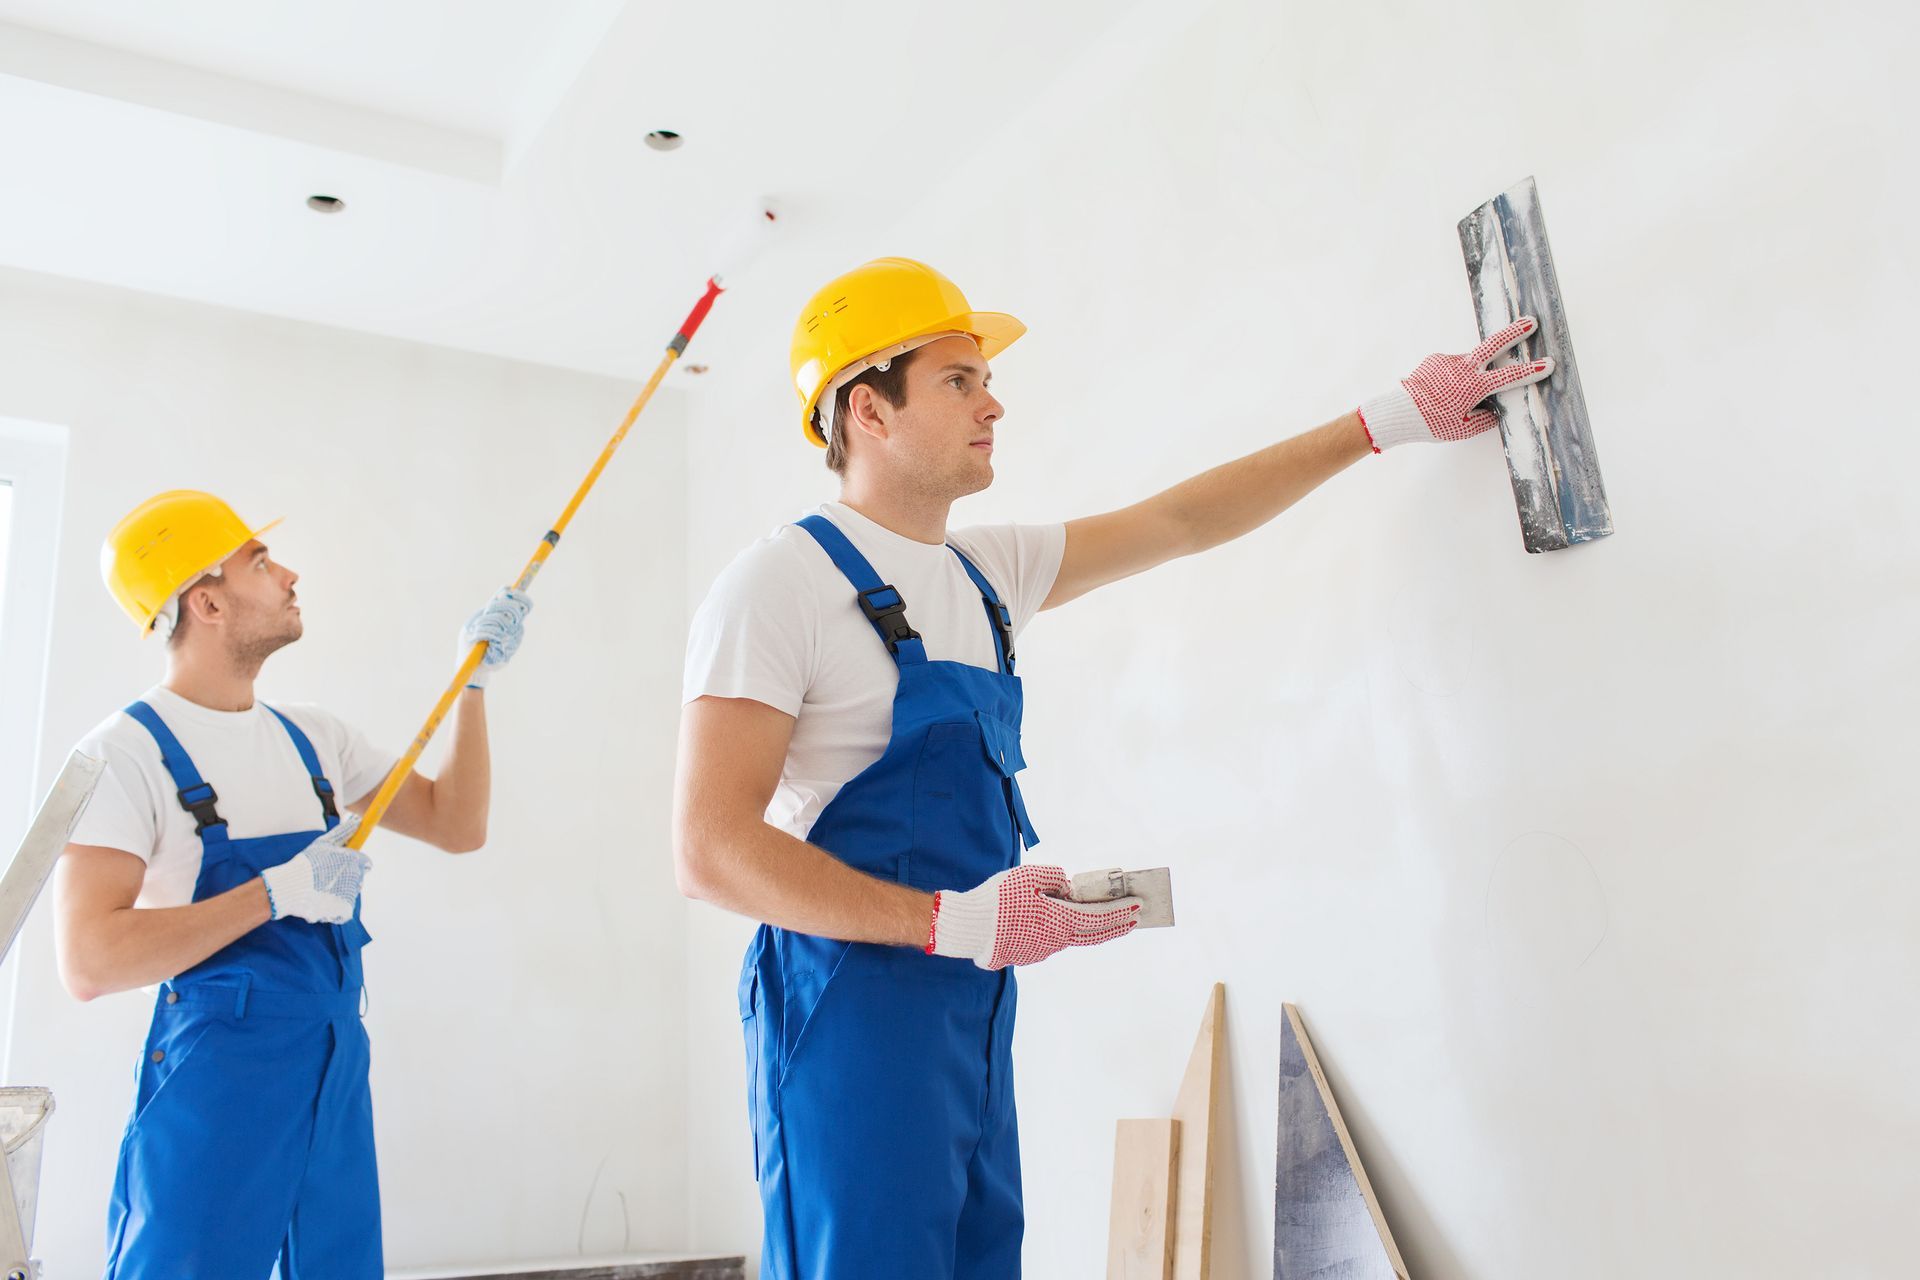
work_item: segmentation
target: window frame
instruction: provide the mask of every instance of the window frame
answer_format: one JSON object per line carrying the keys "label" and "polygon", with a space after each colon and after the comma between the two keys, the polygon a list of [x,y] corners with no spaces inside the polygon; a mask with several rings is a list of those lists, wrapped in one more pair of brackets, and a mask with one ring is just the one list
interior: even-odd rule
{"label": "window frame", "polygon": [[[52,776],[41,778],[40,742],[44,728],[61,524],[64,511],[69,434],[65,427],[0,416],[0,480],[11,484],[12,498],[6,563],[0,571],[0,695],[0,861],[10,861]],[[10,1078],[14,1017],[20,968],[16,955],[8,955],[0,985],[0,1003],[4,1003],[4,1048],[0,1048],[0,1079]]]}

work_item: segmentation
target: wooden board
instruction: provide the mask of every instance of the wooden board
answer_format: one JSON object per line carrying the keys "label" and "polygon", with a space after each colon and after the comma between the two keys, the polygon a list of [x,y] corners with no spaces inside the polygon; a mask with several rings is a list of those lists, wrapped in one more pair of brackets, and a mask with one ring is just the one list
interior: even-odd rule
{"label": "wooden board", "polygon": [[1285,1004],[1282,1029],[1275,1222],[1275,1280],[1337,1277],[1341,1280],[1408,1280],[1408,1271],[1393,1240],[1296,1006]]}
{"label": "wooden board", "polygon": [[1179,1123],[1171,1119],[1123,1119],[1117,1122],[1107,1272],[1108,1280],[1169,1280],[1172,1275],[1175,1163],[1179,1142]]}
{"label": "wooden board", "polygon": [[1209,1280],[1211,1261],[1211,1208],[1214,1174],[1215,1128],[1224,1032],[1224,986],[1217,983],[1212,987],[1198,1035],[1171,1114],[1181,1124],[1175,1193],[1173,1280]]}

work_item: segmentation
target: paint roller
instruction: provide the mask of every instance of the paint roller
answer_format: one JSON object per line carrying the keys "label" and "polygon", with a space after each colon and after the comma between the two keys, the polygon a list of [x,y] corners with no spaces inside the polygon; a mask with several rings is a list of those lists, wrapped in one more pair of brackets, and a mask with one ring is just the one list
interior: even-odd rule
{"label": "paint roller", "polygon": [[1550,356],[1555,370],[1545,381],[1500,392],[1495,403],[1526,548],[1531,553],[1559,549],[1611,535],[1613,526],[1593,443],[1576,361],[1534,178],[1529,178],[1474,210],[1457,225],[1482,339],[1528,314],[1538,318],[1540,329],[1494,366]]}
{"label": "paint roller", "polygon": [[715,267],[712,279],[718,281],[722,289],[728,287],[744,267],[764,250],[781,224],[781,214],[776,202],[771,197],[762,197],[752,203],[751,207],[735,220],[711,257]]}
{"label": "paint roller", "polygon": [[[718,268],[709,276],[704,292],[670,340],[659,363],[560,514],[541,539],[513,585],[516,590],[527,591],[561,540],[564,532],[668,372],[681,355],[706,318],[718,296],[734,281],[753,256],[765,248],[780,224],[780,213],[773,201],[764,198],[754,202],[750,210],[734,224],[710,258]],[[408,749],[391,769],[346,845],[358,851],[376,827],[435,732],[485,655],[487,644],[482,640],[471,647]]]}

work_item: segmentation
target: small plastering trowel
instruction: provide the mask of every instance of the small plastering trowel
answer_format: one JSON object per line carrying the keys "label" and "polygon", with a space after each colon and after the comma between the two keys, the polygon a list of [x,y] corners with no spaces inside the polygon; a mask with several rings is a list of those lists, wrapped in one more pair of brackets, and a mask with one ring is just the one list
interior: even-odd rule
{"label": "small plastering trowel", "polygon": [[1549,356],[1556,362],[1553,374],[1542,382],[1501,392],[1494,398],[1527,552],[1536,553],[1610,536],[1613,526],[1589,426],[1587,411],[1534,178],[1529,178],[1470,213],[1457,225],[1482,339],[1526,315],[1537,317],[1541,328],[1492,367]]}
{"label": "small plastering trowel", "polygon": [[1139,898],[1142,904],[1137,928],[1170,927],[1175,923],[1169,869],[1162,867],[1128,872],[1118,868],[1086,872],[1073,876],[1068,895],[1069,900],[1081,903],[1099,903],[1126,897]]}

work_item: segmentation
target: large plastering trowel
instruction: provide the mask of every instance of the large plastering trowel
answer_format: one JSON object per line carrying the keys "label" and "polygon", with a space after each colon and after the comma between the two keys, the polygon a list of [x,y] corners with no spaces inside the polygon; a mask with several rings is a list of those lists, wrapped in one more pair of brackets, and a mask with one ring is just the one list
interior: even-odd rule
{"label": "large plastering trowel", "polygon": [[1458,226],[1482,339],[1524,316],[1537,316],[1541,328],[1495,365],[1553,357],[1556,370],[1544,381],[1498,393],[1495,402],[1527,552],[1543,552],[1609,536],[1613,526],[1590,431],[1587,412],[1534,178],[1529,178],[1470,213]]}
{"label": "large plastering trowel", "polygon": [[1163,867],[1134,871],[1113,868],[1082,873],[1072,877],[1069,900],[1083,903],[1099,903],[1126,897],[1137,897],[1142,903],[1138,924],[1140,928],[1169,927],[1175,923],[1169,869]]}

